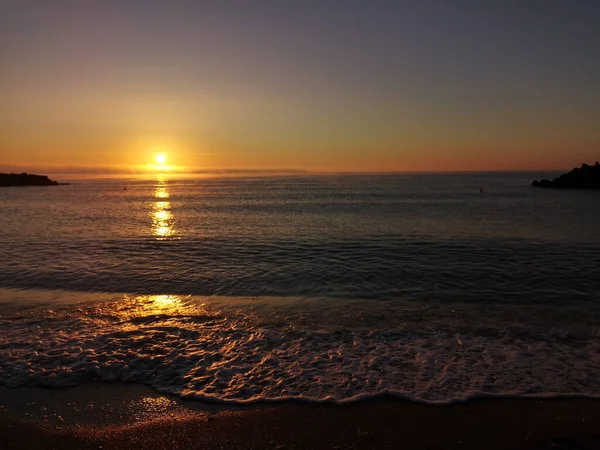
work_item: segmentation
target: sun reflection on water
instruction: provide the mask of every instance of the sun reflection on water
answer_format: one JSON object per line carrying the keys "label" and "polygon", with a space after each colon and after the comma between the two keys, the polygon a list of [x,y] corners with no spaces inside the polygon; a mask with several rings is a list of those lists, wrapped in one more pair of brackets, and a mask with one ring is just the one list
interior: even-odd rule
{"label": "sun reflection on water", "polygon": [[177,234],[174,225],[174,217],[171,211],[171,203],[169,200],[170,194],[168,190],[168,186],[165,180],[159,178],[154,195],[156,200],[152,203],[151,216],[152,218],[153,234],[157,240],[177,239]]}
{"label": "sun reflection on water", "polygon": [[138,332],[151,329],[158,324],[163,324],[170,323],[179,326],[183,326],[183,324],[178,322],[183,317],[192,317],[199,314],[205,314],[205,306],[189,302],[189,297],[174,295],[141,295],[131,296],[125,295],[122,300],[112,306],[113,312],[117,314],[123,320],[120,326],[123,331],[134,332]]}
{"label": "sun reflection on water", "polygon": [[170,309],[178,306],[181,302],[180,296],[168,295],[153,295],[148,298],[149,302],[153,304],[156,309]]}
{"label": "sun reflection on water", "polygon": [[158,185],[155,193],[155,197],[158,198],[162,199],[169,198],[170,196],[167,188],[165,184],[165,186]]}
{"label": "sun reflection on water", "polygon": [[125,296],[124,301],[119,303],[119,315],[129,318],[139,318],[158,315],[171,316],[177,316],[185,311],[189,312],[191,305],[187,304],[185,297],[174,295],[140,295],[136,296]]}

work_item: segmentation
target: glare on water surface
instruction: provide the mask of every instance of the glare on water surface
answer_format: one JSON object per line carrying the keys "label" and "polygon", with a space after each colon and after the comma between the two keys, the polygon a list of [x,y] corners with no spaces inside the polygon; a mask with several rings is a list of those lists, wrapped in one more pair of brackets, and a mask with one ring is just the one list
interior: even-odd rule
{"label": "glare on water surface", "polygon": [[151,211],[153,234],[157,240],[163,240],[175,238],[176,234],[174,227],[174,217],[171,211],[171,202],[167,200],[170,196],[168,189],[168,186],[164,180],[160,179],[155,191],[155,200],[152,204]]}

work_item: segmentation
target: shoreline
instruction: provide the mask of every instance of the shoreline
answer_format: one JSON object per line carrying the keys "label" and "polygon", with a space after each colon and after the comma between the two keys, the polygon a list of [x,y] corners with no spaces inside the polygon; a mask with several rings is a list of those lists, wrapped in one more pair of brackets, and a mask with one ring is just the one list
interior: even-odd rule
{"label": "shoreline", "polygon": [[585,449],[600,448],[600,400],[589,398],[481,398],[444,405],[434,405],[387,397],[346,404],[291,402],[234,406],[213,404],[161,394],[149,387],[136,384],[88,383],[77,387],[60,389],[0,387],[0,448],[140,448],[269,449],[328,448],[349,449],[386,448],[454,448],[469,449],[540,448]]}

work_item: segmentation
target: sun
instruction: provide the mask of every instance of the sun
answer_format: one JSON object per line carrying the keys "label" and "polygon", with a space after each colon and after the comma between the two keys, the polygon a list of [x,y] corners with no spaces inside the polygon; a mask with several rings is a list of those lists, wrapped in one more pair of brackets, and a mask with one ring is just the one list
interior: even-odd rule
{"label": "sun", "polygon": [[155,156],[155,160],[158,165],[163,165],[165,164],[167,159],[165,154],[158,154]]}

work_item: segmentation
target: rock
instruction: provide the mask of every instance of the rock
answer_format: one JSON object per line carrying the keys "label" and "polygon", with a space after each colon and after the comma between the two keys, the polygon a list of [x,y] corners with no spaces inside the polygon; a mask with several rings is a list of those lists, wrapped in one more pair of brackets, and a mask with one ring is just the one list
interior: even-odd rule
{"label": "rock", "polygon": [[582,164],[581,168],[575,168],[571,171],[551,180],[543,179],[541,181],[535,180],[531,183],[531,186],[536,187],[550,188],[573,189],[600,189],[600,163],[596,161],[596,164],[592,166],[586,164]]}
{"label": "rock", "polygon": [[42,175],[37,175],[25,173],[18,174],[12,173],[8,174],[4,173],[0,173],[0,187],[17,186],[54,186],[60,184],[50,179],[46,176]]}

